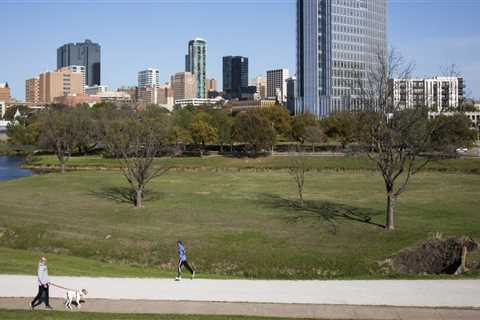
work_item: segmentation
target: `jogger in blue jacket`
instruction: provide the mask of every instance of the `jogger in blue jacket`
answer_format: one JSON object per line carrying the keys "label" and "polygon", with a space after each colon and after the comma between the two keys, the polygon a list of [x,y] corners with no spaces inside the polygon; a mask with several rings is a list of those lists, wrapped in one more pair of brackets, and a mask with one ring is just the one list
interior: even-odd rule
{"label": "jogger in blue jacket", "polygon": [[182,241],[180,240],[178,241],[177,242],[177,246],[179,258],[177,273],[176,281],[180,281],[181,279],[181,275],[182,267],[184,266],[189,270],[192,275],[191,278],[193,279],[195,276],[195,271],[190,265],[187,260],[186,252],[185,251],[185,247]]}

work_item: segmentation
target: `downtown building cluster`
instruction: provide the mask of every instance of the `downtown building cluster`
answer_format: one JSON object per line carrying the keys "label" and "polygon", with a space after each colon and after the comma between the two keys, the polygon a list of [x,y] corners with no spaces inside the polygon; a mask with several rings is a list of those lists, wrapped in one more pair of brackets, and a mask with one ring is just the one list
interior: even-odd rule
{"label": "downtown building cluster", "polygon": [[[228,104],[238,109],[283,104],[292,113],[310,113],[319,118],[341,111],[353,111],[361,109],[356,82],[365,82],[368,72],[379,68],[379,56],[387,56],[387,0],[296,0],[296,74],[292,75],[287,68],[276,68],[252,79],[249,72],[249,57],[238,55],[227,55],[217,62],[222,64],[223,87],[219,89],[217,79],[208,77],[207,63],[208,59],[208,41],[199,37],[188,41],[184,61],[185,69],[168,76],[168,82],[160,83],[160,69],[153,67],[138,71],[137,84],[112,90],[102,83],[101,45],[90,40],[79,43],[70,43],[60,46],[56,53],[57,69],[41,73],[25,82],[25,101],[32,106],[53,103],[63,103],[71,106],[81,103],[93,104],[103,101],[162,106],[170,110],[175,106],[200,105],[219,105]],[[464,80],[460,77],[432,77],[424,79],[391,79],[390,84],[394,93],[394,103],[408,108],[418,105],[425,105],[434,111],[455,109],[463,102]],[[10,101],[10,92],[7,84],[0,85],[0,101]]]}
{"label": "downtown building cluster", "polygon": [[[200,38],[196,38],[188,42],[187,51],[185,58],[185,69],[170,76],[168,82],[160,83],[160,69],[152,67],[138,72],[136,85],[120,87],[115,92],[101,82],[101,45],[90,40],[79,43],[71,43],[63,45],[57,49],[57,69],[43,72],[25,82],[25,102],[30,105],[42,105],[54,103],[65,104],[69,106],[86,103],[92,105],[102,101],[114,102],[131,103],[138,105],[157,105],[172,110],[175,105],[181,106],[194,105],[222,105],[229,101],[235,105],[260,106],[273,105],[277,103],[283,104],[287,102],[287,80],[289,73],[287,69],[268,70],[265,75],[249,80],[249,57],[235,56],[226,56],[222,58],[223,76],[223,91],[219,91],[217,79],[207,77],[207,40]],[[293,90],[289,96],[295,96]],[[292,104],[291,112],[295,111]]]}

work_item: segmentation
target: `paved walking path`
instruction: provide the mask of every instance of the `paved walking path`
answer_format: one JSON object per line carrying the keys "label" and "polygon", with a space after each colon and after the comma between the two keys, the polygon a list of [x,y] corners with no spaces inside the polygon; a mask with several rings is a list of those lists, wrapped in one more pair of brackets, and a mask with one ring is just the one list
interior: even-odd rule
{"label": "paved walking path", "polygon": [[[78,277],[50,277],[51,282],[70,288],[86,288],[89,292],[85,310],[119,312],[127,312],[164,313],[168,311],[179,313],[216,314],[239,314],[262,315],[321,318],[330,310],[332,314],[338,316],[331,319],[403,319],[399,314],[413,312],[429,315],[423,319],[450,319],[440,314],[458,314],[458,319],[480,319],[480,280],[432,281],[279,281],[253,280],[223,280],[185,279],[179,282],[169,279],[94,278]],[[36,292],[36,276],[16,276],[0,275],[0,308],[11,308],[18,304],[22,309],[26,306],[24,298],[33,296]],[[51,288],[51,297],[62,298],[65,293],[63,289]],[[464,310],[450,310],[437,308],[460,308]],[[407,319],[416,319],[412,316]],[[464,313],[465,317],[459,317]]]}

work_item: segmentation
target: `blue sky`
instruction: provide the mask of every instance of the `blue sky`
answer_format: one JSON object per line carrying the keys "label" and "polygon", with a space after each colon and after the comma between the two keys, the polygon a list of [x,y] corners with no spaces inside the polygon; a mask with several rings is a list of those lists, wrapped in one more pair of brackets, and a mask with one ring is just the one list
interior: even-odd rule
{"label": "blue sky", "polygon": [[[87,38],[102,44],[102,83],[114,88],[123,85],[135,85],[138,70],[150,67],[159,68],[162,81],[167,81],[170,75],[184,69],[184,58],[188,40],[199,36],[208,40],[208,76],[221,80],[221,57],[225,55],[244,55],[250,58],[250,78],[273,68],[287,68],[295,73],[295,0],[185,0],[89,1],[44,1],[0,0],[0,13],[3,29],[0,47],[0,82],[8,82],[12,88],[14,97],[24,100],[24,80],[56,67],[56,49],[64,43],[82,41]],[[415,61],[417,76],[428,76],[438,74],[444,66],[454,64],[466,78],[467,92],[480,99],[480,25],[476,21],[480,12],[480,0],[389,0],[389,44],[397,49],[407,58]]]}

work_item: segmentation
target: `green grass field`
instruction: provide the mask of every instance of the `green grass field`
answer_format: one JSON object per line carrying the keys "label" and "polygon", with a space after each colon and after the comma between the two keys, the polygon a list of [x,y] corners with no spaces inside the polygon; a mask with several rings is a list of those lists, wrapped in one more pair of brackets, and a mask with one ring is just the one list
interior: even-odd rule
{"label": "green grass field", "polygon": [[[259,171],[285,169],[289,167],[291,163],[287,156],[281,156],[250,158],[242,158],[215,156],[201,158],[195,157],[176,158],[169,160],[170,166],[174,169],[182,171],[222,171],[255,170]],[[306,164],[308,169],[314,171],[362,171],[366,170],[371,171],[376,169],[375,164],[369,160],[366,156],[347,156],[343,157],[321,156],[311,156],[307,158]],[[480,174],[480,160],[473,158],[463,158],[461,159],[453,159],[431,162],[425,169],[426,171],[445,172],[460,172],[465,173]],[[67,169],[75,170],[84,168],[95,169],[112,169],[119,168],[119,164],[118,160],[105,158],[101,156],[87,156],[85,157],[71,157],[67,164]],[[48,155],[46,156],[35,156],[25,165],[28,167],[49,169],[55,169],[58,165],[58,161],[55,156]]]}
{"label": "green grass field", "polygon": [[251,317],[229,316],[209,316],[177,315],[142,315],[120,314],[83,313],[71,312],[31,311],[14,311],[0,310],[0,319],[5,320],[252,320],[256,319],[267,320],[281,320],[281,318]]}
{"label": "green grass field", "polygon": [[[397,231],[389,233],[375,224],[383,224],[385,199],[381,178],[375,172],[367,170],[311,171],[306,176],[306,208],[301,210],[290,204],[295,198],[295,187],[291,176],[284,170],[262,170],[258,161],[287,161],[270,158],[251,160],[258,167],[255,171],[232,167],[228,170],[216,170],[210,161],[251,161],[235,159],[209,158],[184,161],[205,161],[211,169],[173,171],[150,184],[145,209],[134,209],[127,198],[124,179],[117,171],[81,171],[62,174],[53,173],[0,183],[0,247],[9,249],[0,249],[0,272],[34,274],[38,255],[45,254],[51,256],[49,270],[52,275],[135,276],[173,276],[176,262],[175,240],[182,239],[186,242],[189,258],[205,277],[276,278],[280,279],[371,278],[396,277],[379,273],[377,262],[438,232],[444,235],[468,235],[480,240],[480,175],[429,171],[415,177],[407,192],[399,198]],[[348,158],[317,158],[311,161],[330,161],[340,167],[357,160]],[[480,162],[458,160],[452,163],[452,168],[479,167]],[[371,224],[356,220],[365,216],[371,216]],[[78,267],[72,267],[68,262],[71,258],[78,262]],[[73,161],[92,162],[91,158]],[[478,277],[478,272],[466,276]]]}

